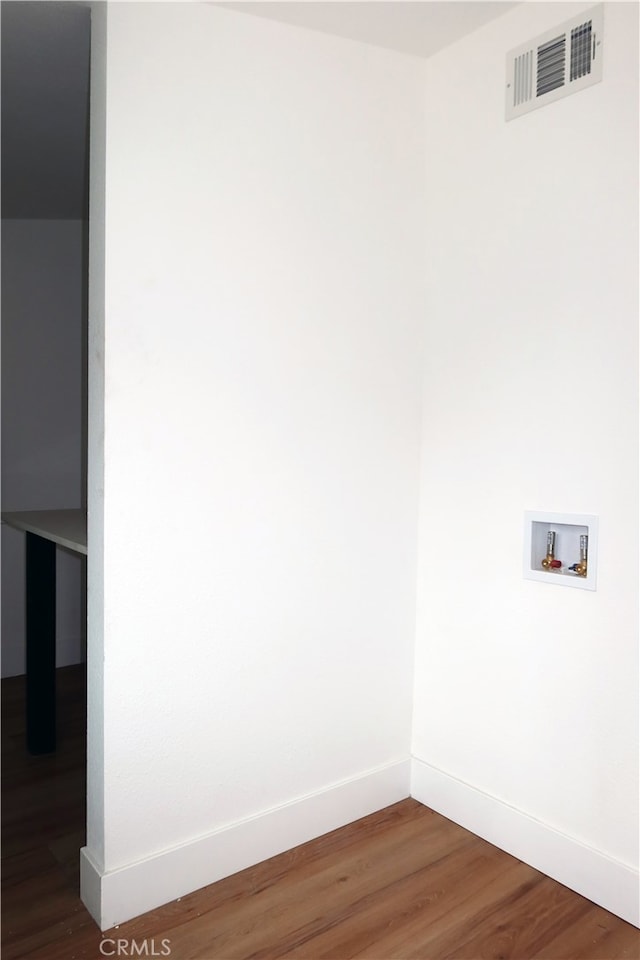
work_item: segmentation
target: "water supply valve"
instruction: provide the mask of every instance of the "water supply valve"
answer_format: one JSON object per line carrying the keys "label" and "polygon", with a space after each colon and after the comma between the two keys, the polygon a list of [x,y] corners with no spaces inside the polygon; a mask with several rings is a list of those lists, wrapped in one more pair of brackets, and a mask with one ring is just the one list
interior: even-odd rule
{"label": "water supply valve", "polygon": [[588,542],[588,535],[580,535],[580,561],[567,568],[572,572],[579,576],[583,577],[587,577],[587,564]]}
{"label": "water supply valve", "polygon": [[562,567],[562,563],[555,558],[555,532],[550,530],[547,534],[547,553],[541,564],[544,570],[558,570]]}

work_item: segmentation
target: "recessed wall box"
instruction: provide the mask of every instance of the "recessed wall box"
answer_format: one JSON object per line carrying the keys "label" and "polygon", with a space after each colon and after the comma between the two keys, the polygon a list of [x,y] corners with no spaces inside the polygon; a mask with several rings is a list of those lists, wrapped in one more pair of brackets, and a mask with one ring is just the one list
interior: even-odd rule
{"label": "recessed wall box", "polygon": [[555,513],[536,511],[527,511],[525,517],[523,567],[523,576],[527,579],[590,590],[596,590],[596,573],[598,538],[598,517],[590,515]]}

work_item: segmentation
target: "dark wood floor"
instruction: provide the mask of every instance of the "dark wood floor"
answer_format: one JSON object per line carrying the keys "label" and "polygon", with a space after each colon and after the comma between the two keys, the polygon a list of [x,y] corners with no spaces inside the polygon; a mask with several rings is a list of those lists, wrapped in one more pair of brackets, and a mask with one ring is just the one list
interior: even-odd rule
{"label": "dark wood floor", "polygon": [[311,960],[401,960],[485,960],[570,960],[640,960],[640,931],[415,802],[407,800],[101,934],[78,898],[78,850],[84,842],[84,679],[81,667],[59,670],[59,747],[55,756],[30,758],[24,748],[23,679],[3,680],[3,903],[3,960],[99,960],[106,956],[168,956],[173,960],[226,960],[256,958]]}

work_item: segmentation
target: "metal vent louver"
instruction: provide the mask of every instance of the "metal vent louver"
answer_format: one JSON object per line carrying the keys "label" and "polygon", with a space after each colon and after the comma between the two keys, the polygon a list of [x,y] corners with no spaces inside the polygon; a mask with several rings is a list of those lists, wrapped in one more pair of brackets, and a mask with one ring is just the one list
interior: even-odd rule
{"label": "metal vent louver", "polygon": [[602,79],[604,5],[599,5],[558,27],[507,53],[506,119],[510,120],[598,82]]}

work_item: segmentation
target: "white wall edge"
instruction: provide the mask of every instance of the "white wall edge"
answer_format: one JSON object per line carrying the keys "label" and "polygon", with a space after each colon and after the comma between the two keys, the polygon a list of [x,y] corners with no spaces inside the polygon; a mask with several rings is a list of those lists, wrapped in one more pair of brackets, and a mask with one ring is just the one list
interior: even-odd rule
{"label": "white wall edge", "polygon": [[640,877],[638,871],[529,816],[525,813],[414,757],[411,764],[411,796],[416,800],[632,924],[640,927]]}
{"label": "white wall edge", "polygon": [[173,900],[402,800],[409,796],[411,764],[408,758],[365,773],[360,776],[230,825],[198,839],[113,871],[101,871],[86,847],[81,850],[81,897],[87,909],[103,931]]}

